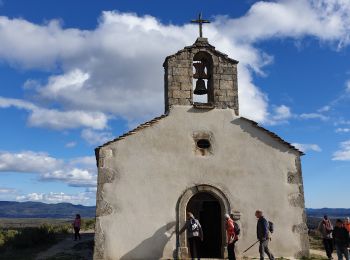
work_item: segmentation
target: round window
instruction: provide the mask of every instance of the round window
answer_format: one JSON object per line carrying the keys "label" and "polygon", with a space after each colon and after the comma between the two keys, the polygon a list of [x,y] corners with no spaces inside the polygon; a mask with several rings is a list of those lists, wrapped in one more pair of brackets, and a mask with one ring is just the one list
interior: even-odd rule
{"label": "round window", "polygon": [[197,147],[203,149],[208,149],[211,145],[209,141],[210,140],[204,139],[199,139],[197,142]]}

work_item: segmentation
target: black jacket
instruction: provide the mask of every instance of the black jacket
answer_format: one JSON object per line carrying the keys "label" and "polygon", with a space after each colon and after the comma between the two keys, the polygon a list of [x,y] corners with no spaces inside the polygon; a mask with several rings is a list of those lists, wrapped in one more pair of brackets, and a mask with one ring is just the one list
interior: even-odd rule
{"label": "black jacket", "polygon": [[345,247],[349,246],[350,240],[349,236],[349,232],[343,227],[335,227],[332,234],[333,234],[334,243],[339,246],[344,247]]}
{"label": "black jacket", "polygon": [[257,222],[257,236],[258,240],[267,240],[269,236],[269,226],[268,222],[264,217],[260,217]]}

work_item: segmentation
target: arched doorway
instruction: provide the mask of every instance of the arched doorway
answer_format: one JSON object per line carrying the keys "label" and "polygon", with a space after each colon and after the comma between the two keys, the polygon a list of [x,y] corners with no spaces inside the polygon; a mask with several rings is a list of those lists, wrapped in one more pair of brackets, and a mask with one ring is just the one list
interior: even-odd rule
{"label": "arched doorway", "polygon": [[[211,241],[210,236],[210,232],[215,238],[218,234],[222,237],[218,239],[218,244],[215,245],[213,251],[207,252],[203,252],[212,255],[214,251],[217,258],[224,258],[226,254],[226,232],[224,232],[225,226],[223,218],[224,214],[231,212],[231,207],[226,195],[219,189],[213,186],[205,184],[201,184],[187,189],[179,198],[176,209],[177,213],[177,223],[176,228],[178,232],[184,225],[186,221],[186,214],[187,210],[191,211],[198,218],[202,218],[203,226],[208,222],[213,225],[216,225],[213,222],[217,223],[218,227],[215,227],[215,232],[207,228],[207,234],[203,233],[205,238],[207,235],[207,241]],[[177,239],[176,254],[179,259],[189,258],[189,249],[188,249],[186,232],[181,233],[177,232]],[[202,204],[202,216],[200,216],[200,210],[196,212],[197,203]],[[220,253],[216,252],[219,247]],[[209,213],[210,211],[214,211],[214,213]],[[210,218],[210,221],[204,218]],[[217,230],[219,230],[217,234]]]}
{"label": "arched doorway", "polygon": [[199,192],[190,199],[188,203],[186,208],[186,212],[192,212],[199,221],[202,227],[204,238],[202,244],[201,242],[200,255],[203,258],[221,258],[222,256],[221,252],[222,246],[222,228],[221,221],[222,223],[221,209],[219,201],[214,196],[209,193],[205,192]]}

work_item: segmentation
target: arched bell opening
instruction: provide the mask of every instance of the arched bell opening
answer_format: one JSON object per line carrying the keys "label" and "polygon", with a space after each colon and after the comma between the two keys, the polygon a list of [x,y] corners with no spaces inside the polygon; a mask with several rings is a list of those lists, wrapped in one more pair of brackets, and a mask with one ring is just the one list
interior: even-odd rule
{"label": "arched bell opening", "polygon": [[200,51],[194,55],[193,60],[193,102],[198,103],[212,103],[214,95],[213,90],[213,76],[212,78],[213,72],[213,61],[211,56],[208,52]]}

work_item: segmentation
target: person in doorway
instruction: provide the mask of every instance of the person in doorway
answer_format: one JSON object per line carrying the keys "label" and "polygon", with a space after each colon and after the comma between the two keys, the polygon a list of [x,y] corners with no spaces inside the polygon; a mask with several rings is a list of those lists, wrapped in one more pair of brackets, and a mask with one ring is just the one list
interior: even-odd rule
{"label": "person in doorway", "polygon": [[256,210],[255,215],[257,219],[257,238],[260,242],[259,246],[260,260],[264,259],[265,252],[268,256],[270,260],[273,260],[274,258],[273,254],[270,251],[268,247],[269,239],[270,241],[269,225],[268,221],[264,218],[263,213],[261,210]]}
{"label": "person in doorway", "polygon": [[344,226],[347,230],[349,233],[350,235],[350,219],[348,216],[346,219],[345,217]]}
{"label": "person in doorway", "polygon": [[200,259],[200,245],[202,240],[203,242],[203,233],[202,228],[199,222],[194,216],[191,212],[187,212],[187,220],[185,224],[179,232],[182,233],[186,230],[187,232],[187,236],[189,244],[190,252],[192,260],[193,259],[198,258],[196,259]]}
{"label": "person in doorway", "polygon": [[349,233],[345,227],[344,228],[343,221],[339,219],[336,221],[336,225],[332,233],[336,250],[338,256],[338,260],[342,260],[344,255],[345,259],[345,260],[349,260],[349,254],[348,247],[350,242]]}
{"label": "person in doorway", "polygon": [[231,260],[236,260],[235,253],[235,243],[237,242],[238,238],[236,233],[235,232],[235,225],[234,221],[230,216],[229,214],[225,214],[226,226],[227,239],[227,243],[228,259]]}
{"label": "person in doorway", "polygon": [[323,243],[328,259],[332,259],[332,254],[334,249],[333,247],[333,243],[332,234],[333,228],[332,224],[327,215],[325,215],[323,219],[319,224],[318,226],[318,230],[320,233],[322,237],[323,241]]}
{"label": "person in doorway", "polygon": [[74,234],[74,238],[75,242],[79,237],[79,240],[81,240],[81,237],[79,231],[80,233],[81,223],[81,218],[80,214],[76,214],[76,215],[75,219],[73,223]]}

